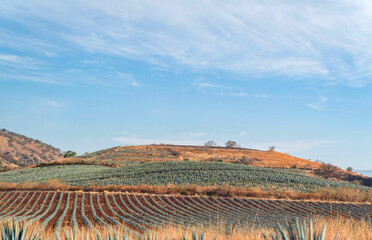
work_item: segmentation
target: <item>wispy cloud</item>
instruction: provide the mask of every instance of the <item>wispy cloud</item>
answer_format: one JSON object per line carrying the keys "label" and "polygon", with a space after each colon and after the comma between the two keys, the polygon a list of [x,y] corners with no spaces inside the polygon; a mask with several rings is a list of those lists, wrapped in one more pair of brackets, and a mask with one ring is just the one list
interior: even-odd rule
{"label": "wispy cloud", "polygon": [[[44,33],[58,37],[72,48],[83,49],[87,52],[119,56],[147,62],[155,65],[196,70],[211,70],[215,69],[259,76],[263,74],[283,75],[291,78],[312,79],[316,78],[333,83],[346,83],[353,86],[362,86],[372,82],[371,58],[372,50],[371,42],[372,20],[372,3],[364,0],[348,1],[342,0],[338,2],[337,8],[329,8],[334,3],[329,0],[315,3],[311,1],[290,2],[286,1],[238,1],[218,2],[209,0],[196,2],[184,1],[168,2],[166,8],[161,0],[155,1],[134,2],[126,1],[99,1],[79,2],[68,0],[55,2],[28,1],[26,5],[22,2],[8,1],[2,4],[0,12],[3,18],[21,22],[27,28],[32,29],[34,22],[42,22]],[[46,37],[43,44],[50,44],[54,42]],[[55,34],[56,24],[62,32]],[[206,83],[200,83],[201,86],[214,87]],[[27,41],[24,41],[27,49]]]}
{"label": "wispy cloud", "polygon": [[227,92],[219,92],[218,95],[223,96],[241,97],[248,97],[252,98],[263,99],[269,97],[265,94],[250,94],[243,92],[231,92],[225,91]]}
{"label": "wispy cloud", "polygon": [[323,110],[322,105],[329,100],[327,99],[329,98],[323,97],[325,96],[320,95],[320,100],[318,102],[311,104],[304,104],[309,107],[320,111]]}
{"label": "wispy cloud", "polygon": [[263,99],[268,98],[268,95],[264,94],[258,94],[257,93],[256,98],[262,98]]}
{"label": "wispy cloud", "polygon": [[142,85],[138,83],[137,80],[133,80],[129,82],[129,85],[135,87],[139,87]]}
{"label": "wispy cloud", "polygon": [[118,74],[119,79],[122,79],[124,83],[124,84],[135,87],[139,87],[142,86],[134,76],[133,74],[124,73],[120,72],[116,73]]}
{"label": "wispy cloud", "polygon": [[205,81],[204,78],[200,78],[196,79],[193,83],[193,85],[194,85],[200,88],[228,88],[225,86],[216,84]]}
{"label": "wispy cloud", "polygon": [[47,102],[48,105],[54,107],[63,107],[64,105],[55,101],[51,100]]}
{"label": "wispy cloud", "polygon": [[21,63],[26,61],[30,61],[29,60],[28,58],[24,58],[14,55],[6,54],[8,55],[0,54],[0,61],[5,61],[10,62]]}
{"label": "wispy cloud", "polygon": [[250,96],[246,93],[232,93],[229,95],[233,96],[238,97],[246,97]]}
{"label": "wispy cloud", "polygon": [[0,52],[0,66],[3,65],[8,66],[17,67],[25,69],[36,69],[38,64],[38,61],[35,59],[30,57],[26,57],[10,54],[1,54]]}

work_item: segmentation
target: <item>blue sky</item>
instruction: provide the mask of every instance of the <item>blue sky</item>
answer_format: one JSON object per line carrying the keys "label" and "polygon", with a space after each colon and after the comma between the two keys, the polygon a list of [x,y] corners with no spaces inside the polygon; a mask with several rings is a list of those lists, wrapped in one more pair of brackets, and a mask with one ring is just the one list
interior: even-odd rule
{"label": "blue sky", "polygon": [[0,6],[0,127],[42,140],[64,150],[71,149],[81,153],[119,145],[162,143],[187,144],[201,144],[210,139],[222,144],[231,138],[242,146],[263,149],[275,144],[277,150],[301,157],[331,162],[342,167],[352,166],[356,169],[372,169],[371,153],[372,127],[372,44],[372,4],[366,0],[346,1],[304,1],[60,1],[31,1],[4,0]]}

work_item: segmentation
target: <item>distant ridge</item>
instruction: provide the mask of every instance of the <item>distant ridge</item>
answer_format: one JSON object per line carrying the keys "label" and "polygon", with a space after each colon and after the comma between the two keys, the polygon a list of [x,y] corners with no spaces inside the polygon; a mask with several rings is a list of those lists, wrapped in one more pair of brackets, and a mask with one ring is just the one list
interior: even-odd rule
{"label": "distant ridge", "polygon": [[0,130],[0,162],[1,168],[10,168],[20,166],[26,166],[48,162],[53,161],[59,159],[63,157],[63,155],[59,149],[52,146],[48,144],[41,142],[40,140],[27,137],[21,134],[9,131],[4,128]]}

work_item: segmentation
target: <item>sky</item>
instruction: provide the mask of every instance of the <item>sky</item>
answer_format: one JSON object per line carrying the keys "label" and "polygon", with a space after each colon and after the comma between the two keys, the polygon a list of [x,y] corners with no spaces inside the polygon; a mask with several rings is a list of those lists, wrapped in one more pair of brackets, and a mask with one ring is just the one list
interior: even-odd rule
{"label": "sky", "polygon": [[53,1],[41,0],[35,1],[3,0],[0,6],[0,127],[41,140],[65,151],[72,150],[82,153],[115,146],[158,143],[200,145],[211,139],[222,145],[228,140],[235,140],[243,147],[267,150],[269,146],[276,146],[276,150],[307,159],[329,162],[344,168],[351,166],[355,169],[372,169],[372,33],[372,4],[370,0],[338,1],[295,1],[291,0],[243,1],[157,1],[75,0]]}

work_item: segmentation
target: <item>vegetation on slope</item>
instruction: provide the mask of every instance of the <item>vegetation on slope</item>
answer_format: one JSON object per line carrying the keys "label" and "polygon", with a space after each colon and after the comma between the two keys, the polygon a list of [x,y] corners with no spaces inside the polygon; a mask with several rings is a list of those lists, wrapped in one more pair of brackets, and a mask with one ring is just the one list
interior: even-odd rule
{"label": "vegetation on slope", "polygon": [[[133,146],[115,147],[85,154],[76,158],[70,159],[64,163],[72,164],[75,160],[76,163],[92,164],[104,166],[121,166],[134,163],[145,162],[170,161],[179,161],[183,160],[236,163],[244,165],[277,168],[284,168],[301,169],[303,174],[317,175],[323,178],[337,180],[346,181],[367,186],[372,186],[372,178],[366,177],[353,172],[344,170],[331,164],[317,161],[315,162],[308,160],[295,157],[287,154],[274,151],[273,147],[267,151],[234,147],[196,146],[160,145],[142,145],[138,146]],[[57,164],[63,164],[62,161]]]}
{"label": "vegetation on slope", "polygon": [[116,147],[85,154],[79,157],[89,161],[98,161],[113,162],[124,165],[124,164],[140,162],[144,161],[148,162],[159,161],[174,161],[188,159],[191,161],[205,161],[218,162],[239,163],[247,165],[266,167],[294,168],[313,169],[320,167],[320,163],[314,162],[304,159],[291,156],[287,154],[274,151],[262,151],[253,149],[239,148],[214,147],[208,146],[188,146],[166,145],[141,145],[137,146],[132,146]]}
{"label": "vegetation on slope", "polygon": [[44,143],[37,139],[33,139],[20,134],[9,131],[5,129],[0,129],[0,164],[2,168],[10,167],[25,166],[32,165],[55,160],[59,159],[63,156],[60,150],[48,144]]}
{"label": "vegetation on slope", "polygon": [[179,185],[192,184],[204,186],[215,185],[226,185],[237,186],[258,187],[264,190],[274,187],[287,190],[292,190],[298,192],[309,192],[316,188],[333,187],[342,187],[362,189],[369,189],[369,188],[352,184],[308,176],[298,173],[293,169],[277,169],[248,166],[237,164],[213,162],[200,162],[179,161],[175,162],[153,162],[129,165],[115,168],[91,165],[73,165],[30,168],[0,173],[0,182],[44,182],[51,179],[60,179],[62,183],[74,186],[78,186],[99,185],[103,186],[114,185],[163,185],[172,184]]}

